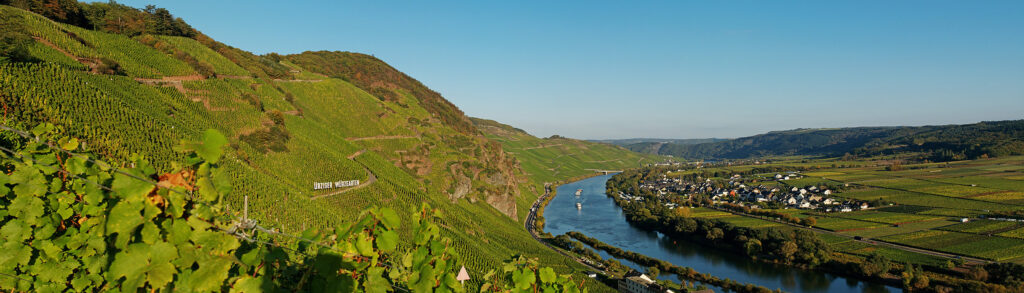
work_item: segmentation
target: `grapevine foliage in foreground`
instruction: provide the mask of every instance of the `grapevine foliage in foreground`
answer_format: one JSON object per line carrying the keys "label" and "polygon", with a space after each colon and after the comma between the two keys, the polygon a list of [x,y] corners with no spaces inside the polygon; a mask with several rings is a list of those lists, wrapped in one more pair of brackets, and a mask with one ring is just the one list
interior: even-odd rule
{"label": "grapevine foliage in foreground", "polygon": [[[546,267],[540,268],[535,260],[519,256],[510,261],[505,263],[500,272],[493,270],[489,272],[483,277],[486,281],[481,288],[481,292],[487,291],[506,292],[581,292],[582,282],[578,287],[568,275],[558,275],[551,267]],[[585,288],[582,292],[588,292]]]}
{"label": "grapevine foliage in foreground", "polygon": [[[407,248],[399,249],[400,218],[392,209],[380,208],[364,212],[356,221],[336,227],[330,235],[306,232],[303,241],[275,239],[274,234],[243,233],[245,241],[228,232],[237,218],[229,213],[221,201],[232,187],[218,165],[226,139],[219,132],[208,130],[200,142],[182,142],[176,150],[188,153],[188,163],[160,176],[147,161],[135,158],[131,168],[117,168],[79,153],[76,139],[62,139],[55,143],[47,142],[55,127],[43,124],[32,130],[33,138],[16,144],[22,146],[16,155],[4,152],[0,162],[0,250],[0,290],[51,292],[72,291],[216,291],[249,292],[292,290],[381,292],[407,289],[414,292],[461,292],[466,289],[455,279],[458,262],[448,238],[441,238],[437,221],[441,213],[425,205],[413,213],[412,240],[401,242]],[[550,268],[541,269],[521,258],[504,268],[505,278],[489,274],[482,291],[579,291],[567,276],[556,276]]]}

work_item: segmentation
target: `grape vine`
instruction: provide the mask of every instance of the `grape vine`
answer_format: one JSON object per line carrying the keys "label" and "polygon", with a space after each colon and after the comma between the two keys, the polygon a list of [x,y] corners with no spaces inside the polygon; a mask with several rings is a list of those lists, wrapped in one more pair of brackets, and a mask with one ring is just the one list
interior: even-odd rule
{"label": "grape vine", "polygon": [[[286,235],[259,226],[228,209],[222,200],[231,190],[230,180],[219,164],[227,139],[216,130],[207,130],[200,141],[182,141],[174,150],[185,153],[186,161],[161,174],[145,159],[136,156],[128,166],[119,166],[94,159],[92,155],[80,150],[78,140],[66,137],[50,142],[60,132],[51,125],[42,123],[16,143],[0,143],[0,250],[0,290],[51,292],[76,291],[209,291],[252,292],[272,291],[459,292],[467,291],[455,276],[461,264],[450,239],[441,237],[440,212],[425,204],[411,214],[412,240],[400,240],[397,232],[403,221],[391,208],[370,208],[355,220],[322,233],[307,231],[301,236]],[[497,292],[549,291],[580,291],[567,275],[558,276],[549,268],[537,268],[535,263],[522,258],[506,265],[502,275],[488,274],[480,291]],[[18,145],[16,151],[5,146]]]}

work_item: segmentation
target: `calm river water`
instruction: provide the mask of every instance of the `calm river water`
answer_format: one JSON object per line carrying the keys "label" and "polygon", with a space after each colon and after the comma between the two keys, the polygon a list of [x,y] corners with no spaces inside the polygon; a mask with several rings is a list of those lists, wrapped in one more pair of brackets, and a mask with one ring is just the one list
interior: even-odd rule
{"label": "calm river water", "polygon": [[[900,292],[900,289],[815,271],[807,271],[749,260],[748,258],[697,244],[681,241],[677,243],[656,232],[642,230],[627,222],[622,211],[611,198],[605,195],[605,183],[612,175],[604,175],[558,186],[556,196],[544,210],[545,231],[557,235],[572,231],[577,231],[617,247],[667,261],[680,266],[690,267],[698,272],[764,286],[773,290],[779,288],[788,292]],[[643,272],[642,267],[619,258],[623,263]],[[662,278],[678,281],[674,275],[665,274]],[[577,189],[583,189],[582,195],[577,198],[574,194]],[[582,202],[582,208],[577,211],[576,202]],[[603,252],[599,252],[605,258],[611,257]]]}

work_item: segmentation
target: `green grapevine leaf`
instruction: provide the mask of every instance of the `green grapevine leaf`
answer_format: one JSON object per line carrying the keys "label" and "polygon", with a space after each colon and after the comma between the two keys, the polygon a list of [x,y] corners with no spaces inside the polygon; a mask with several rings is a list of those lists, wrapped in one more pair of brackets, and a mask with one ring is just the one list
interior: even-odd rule
{"label": "green grapevine leaf", "polygon": [[206,161],[215,164],[218,162],[223,151],[221,147],[227,143],[227,139],[219,132],[210,128],[204,134],[202,143],[194,146],[196,154],[197,154]]}
{"label": "green grapevine leaf", "polygon": [[197,231],[193,231],[191,240],[197,245],[203,248],[203,249],[221,254],[226,254],[230,251],[238,247],[240,244],[237,239],[227,234],[219,232],[206,230],[199,230]]}
{"label": "green grapevine leaf", "polygon": [[262,278],[256,278],[249,276],[244,276],[234,282],[230,291],[232,293],[254,293],[267,291],[261,287],[264,281]]}
{"label": "green grapevine leaf", "polygon": [[65,161],[65,170],[73,175],[81,175],[87,171],[86,162],[84,158],[77,156],[69,156]]}
{"label": "green grapevine leaf", "polygon": [[[114,194],[129,201],[141,201],[156,187],[148,182],[120,173],[116,173],[114,176],[114,180],[112,188],[115,192]],[[147,177],[134,170],[123,170],[127,173],[140,178],[145,178]]]}
{"label": "green grapevine leaf", "polygon": [[148,244],[152,244],[160,240],[160,229],[152,222],[145,222],[141,231],[141,238],[144,243]]}
{"label": "green grapevine leaf", "polygon": [[41,136],[44,134],[53,132],[55,130],[55,126],[53,124],[47,123],[41,123],[32,129],[31,131],[36,137]]}
{"label": "green grapevine leaf", "polygon": [[144,205],[140,202],[130,202],[122,201],[115,205],[108,216],[106,225],[107,235],[110,235],[115,233],[124,234],[129,234],[145,221],[140,212],[142,211]]}
{"label": "green grapevine leaf", "polygon": [[143,276],[146,268],[149,262],[149,252],[146,245],[134,244],[129,246],[126,250],[116,254],[114,260],[110,265],[109,271],[107,273],[107,282],[114,282],[118,280],[122,277],[126,279],[121,285],[123,289],[128,289],[133,291],[143,285]]}
{"label": "green grapevine leaf", "polygon": [[19,242],[5,242],[2,248],[4,253],[0,253],[0,268],[6,269],[15,267],[17,265],[26,266],[32,258],[32,247],[26,246]]}
{"label": "green grapevine leaf", "polygon": [[68,151],[72,151],[78,148],[79,142],[76,138],[71,138],[69,139],[62,139],[60,143],[62,149]]}
{"label": "green grapevine leaf", "polygon": [[413,286],[413,290],[419,292],[430,292],[434,286],[435,282],[434,277],[434,273],[433,269],[429,266],[423,266],[419,272],[419,277],[418,281]]}
{"label": "green grapevine leaf", "polygon": [[0,227],[0,239],[11,242],[23,242],[31,237],[31,229],[25,222],[20,219],[15,218],[9,221],[2,227]]}
{"label": "green grapevine leaf", "polygon": [[194,272],[191,276],[191,282],[194,290],[207,292],[212,291],[219,291],[223,283],[223,280],[227,279],[232,262],[226,259],[217,257],[215,257],[199,262],[199,269]]}
{"label": "green grapevine leaf", "polygon": [[400,226],[401,222],[400,218],[394,210],[390,208],[385,207],[380,210],[380,215],[382,223],[389,228],[394,229]]}
{"label": "green grapevine leaf", "polygon": [[192,228],[185,220],[179,219],[175,219],[168,230],[168,240],[172,243],[176,245],[180,244],[185,243],[191,238]]}
{"label": "green grapevine leaf", "polygon": [[542,283],[551,283],[555,281],[557,277],[557,276],[553,269],[549,267],[545,267],[541,269],[540,270],[540,279]]}
{"label": "green grapevine leaf", "polygon": [[43,282],[63,284],[69,276],[73,273],[71,269],[66,268],[53,261],[46,261],[44,262],[37,262],[31,267],[32,274],[37,276],[37,280]]}
{"label": "green grapevine leaf", "polygon": [[177,271],[173,264],[169,263],[161,263],[153,262],[148,271],[147,275],[147,279],[150,285],[155,288],[163,288],[172,281]]}
{"label": "green grapevine leaf", "polygon": [[360,233],[355,243],[356,248],[361,255],[369,257],[375,254],[373,250],[371,242],[368,236],[364,233]]}
{"label": "green grapevine leaf", "polygon": [[384,231],[377,236],[376,241],[377,246],[381,251],[386,252],[390,252],[394,251],[397,246],[398,242],[398,237],[396,232],[392,231]]}
{"label": "green grapevine leaf", "polygon": [[151,253],[150,257],[153,263],[168,263],[173,260],[178,258],[178,252],[177,248],[173,245],[169,243],[165,242],[156,242],[150,246]]}
{"label": "green grapevine leaf", "polygon": [[363,285],[366,292],[377,293],[383,293],[388,291],[391,287],[387,280],[383,276],[384,272],[384,268],[380,267],[371,267],[367,272],[367,278],[365,284]]}
{"label": "green grapevine leaf", "polygon": [[33,225],[38,224],[38,218],[44,214],[44,202],[37,197],[30,195],[26,195],[22,194],[15,198],[8,207],[11,215],[23,220],[26,224]]}

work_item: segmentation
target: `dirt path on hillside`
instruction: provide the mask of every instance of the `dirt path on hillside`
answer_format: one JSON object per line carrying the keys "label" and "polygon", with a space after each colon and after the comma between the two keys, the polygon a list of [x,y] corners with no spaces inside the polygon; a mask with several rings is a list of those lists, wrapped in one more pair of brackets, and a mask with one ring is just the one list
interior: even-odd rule
{"label": "dirt path on hillside", "polygon": [[216,78],[221,79],[253,79],[253,77],[252,76],[248,76],[228,75],[216,75]]}
{"label": "dirt path on hillside", "polygon": [[524,148],[521,150],[528,150],[544,148],[558,146],[562,146],[562,144],[553,144],[549,145],[543,145],[531,147]]}
{"label": "dirt path on hillside", "polygon": [[[337,191],[312,197],[311,200],[315,200],[326,197],[345,193],[363,188],[372,184],[376,182],[377,178],[374,173],[369,170],[365,165],[356,161],[358,163],[363,166],[364,170],[368,175],[368,179],[356,186]],[[365,149],[357,152],[347,157],[348,159],[353,160],[360,155],[361,155],[367,151]]]}
{"label": "dirt path on hillside", "polygon": [[304,80],[298,79],[300,80],[279,79],[273,79],[273,81],[278,82],[315,82],[324,81],[322,80]]}
{"label": "dirt path on hillside", "polygon": [[31,37],[42,44],[54,49],[59,52],[68,57],[81,63],[89,68],[91,73],[98,73],[97,69],[100,63],[100,60],[93,58],[89,58],[79,57],[72,54],[59,47],[45,39],[38,37]]}
{"label": "dirt path on hillside", "polygon": [[152,86],[168,86],[172,87],[189,99],[194,102],[200,102],[208,110],[214,112],[219,112],[234,111],[235,109],[231,107],[216,107],[211,104],[209,98],[206,96],[210,94],[209,90],[189,89],[184,87],[184,81],[194,81],[207,80],[204,76],[196,74],[195,75],[179,76],[168,76],[160,78],[134,78],[134,80],[140,83]]}
{"label": "dirt path on hillside", "polygon": [[585,163],[600,163],[617,162],[621,162],[621,159],[609,159],[611,160],[597,161],[582,161]]}
{"label": "dirt path on hillside", "polygon": [[351,138],[346,138],[346,140],[351,141],[373,140],[392,139],[416,138],[420,138],[419,136],[413,135],[382,135],[378,136],[367,137]]}

